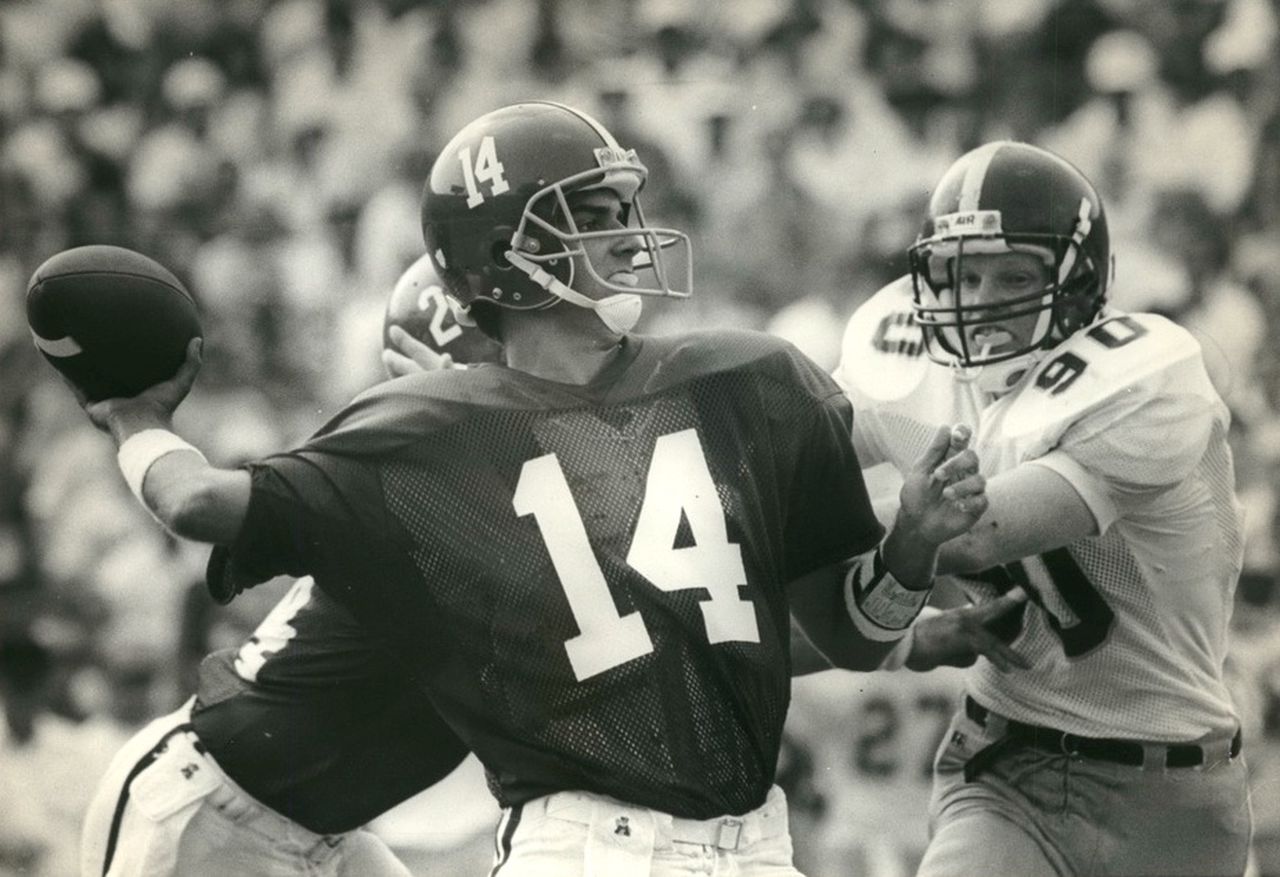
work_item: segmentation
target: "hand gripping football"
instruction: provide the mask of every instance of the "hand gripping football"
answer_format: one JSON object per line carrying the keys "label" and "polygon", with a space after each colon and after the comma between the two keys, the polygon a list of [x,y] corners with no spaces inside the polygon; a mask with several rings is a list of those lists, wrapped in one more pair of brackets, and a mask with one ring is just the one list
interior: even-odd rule
{"label": "hand gripping football", "polygon": [[182,283],[167,269],[147,256],[118,246],[95,245],[73,248],[54,255],[37,268],[29,282],[26,299],[27,319],[36,345],[47,360],[92,400],[135,396],[143,390],[174,375],[182,363],[189,340],[202,334],[197,304]]}

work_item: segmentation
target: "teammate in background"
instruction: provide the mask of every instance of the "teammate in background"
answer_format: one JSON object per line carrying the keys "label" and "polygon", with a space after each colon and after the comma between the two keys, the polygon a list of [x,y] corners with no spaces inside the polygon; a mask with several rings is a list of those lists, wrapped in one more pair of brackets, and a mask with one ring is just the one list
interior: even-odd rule
{"label": "teammate in background", "polygon": [[[418,690],[399,673],[382,640],[369,634],[344,607],[308,578],[299,579],[243,645],[210,654],[200,665],[198,693],[190,703],[143,728],[123,747],[100,782],[86,818],[82,839],[82,876],[274,874],[297,873],[367,877],[410,874],[380,839],[361,828],[370,820],[447,776],[468,753]],[[387,302],[384,359],[392,375],[493,357],[494,351],[453,322],[428,259],[422,258],[403,274]]]}
{"label": "teammate in background", "polygon": [[471,364],[501,362],[501,345],[474,328],[461,325],[454,316],[428,254],[422,254],[399,278],[387,303],[384,319],[382,361],[388,376],[395,377],[453,367],[464,368]]}
{"label": "teammate in background", "polygon": [[[501,805],[496,870],[503,874],[661,874],[716,862],[743,875],[793,873],[784,798],[772,783],[789,692],[788,610],[837,666],[872,668],[905,632],[928,594],[937,546],[969,528],[985,508],[984,485],[964,432],[939,427],[904,481],[899,514],[887,537],[871,511],[849,435],[852,409],[832,380],[787,344],[753,332],[706,332],[660,338],[631,335],[643,294],[687,296],[691,266],[684,233],[647,227],[637,198],[646,170],[593,119],[562,105],[538,102],[496,110],[465,127],[440,153],[423,196],[423,233],[457,311],[503,344],[506,365],[412,375],[365,392],[301,448],[237,470],[218,470],[168,429],[199,368],[198,341],[178,376],[133,398],[87,405],[90,417],[121,443],[122,467],[148,509],[179,536],[216,544],[208,584],[221,600],[281,572],[313,574],[318,587],[389,644],[401,673],[424,689],[455,732],[484,762]],[[685,258],[663,262],[667,247]]]}
{"label": "teammate in background", "polygon": [[[1241,874],[1251,830],[1238,718],[1223,681],[1225,642],[1242,555],[1241,522],[1227,437],[1228,412],[1209,382],[1198,345],[1185,330],[1156,315],[1119,313],[1106,305],[1112,264],[1103,205],[1089,181],[1063,159],[1031,145],[997,141],[959,158],[935,187],[922,232],[910,251],[911,273],[882,290],[853,314],[837,375],[857,410],[854,440],[863,464],[887,461],[904,470],[942,422],[968,424],[987,479],[988,510],[973,529],[942,548],[938,570],[971,574],[975,600],[1019,584],[1031,597],[1012,645],[1033,665],[1028,670],[1005,674],[984,657],[967,673],[967,696],[939,751],[931,809],[932,833],[921,875],[1021,874]],[[907,664],[925,670],[933,661],[924,649],[913,649]]]}

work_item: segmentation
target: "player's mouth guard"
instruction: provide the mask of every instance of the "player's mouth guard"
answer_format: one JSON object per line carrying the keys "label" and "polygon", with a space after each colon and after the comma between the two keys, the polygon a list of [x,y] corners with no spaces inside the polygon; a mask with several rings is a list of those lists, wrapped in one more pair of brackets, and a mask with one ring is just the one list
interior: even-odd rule
{"label": "player's mouth guard", "polygon": [[632,293],[617,293],[598,300],[590,298],[572,289],[516,251],[512,250],[504,254],[514,267],[526,274],[534,283],[571,304],[594,311],[607,328],[618,334],[624,334],[634,328],[642,312],[643,304],[640,295]]}

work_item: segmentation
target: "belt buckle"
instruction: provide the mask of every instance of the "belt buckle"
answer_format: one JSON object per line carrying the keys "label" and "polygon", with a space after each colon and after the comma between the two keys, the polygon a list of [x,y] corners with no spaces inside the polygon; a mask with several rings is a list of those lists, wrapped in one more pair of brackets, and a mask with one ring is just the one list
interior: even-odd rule
{"label": "belt buckle", "polygon": [[739,845],[744,824],[744,820],[736,817],[724,817],[719,822],[715,845],[719,849],[725,851],[735,851]]}

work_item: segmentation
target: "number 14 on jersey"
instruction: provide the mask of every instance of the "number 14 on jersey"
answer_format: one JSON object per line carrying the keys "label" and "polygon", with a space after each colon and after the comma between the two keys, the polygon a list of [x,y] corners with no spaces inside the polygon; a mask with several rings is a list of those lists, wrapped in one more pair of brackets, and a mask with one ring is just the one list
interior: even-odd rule
{"label": "number 14 on jersey", "polygon": [[[655,444],[638,519],[626,561],[658,589],[668,592],[692,588],[705,589],[710,596],[699,603],[710,643],[735,641],[760,642],[754,604],[741,598],[739,589],[747,583],[740,546],[728,540],[724,511],[695,429],[689,429],[660,437]],[[619,613],[589,539],[584,522],[555,453],[528,460],[522,468],[512,503],[518,516],[534,516],[579,632],[564,643],[575,677],[581,681],[652,652],[653,642],[639,612]],[[695,545],[674,547],[682,515],[688,521]]]}

